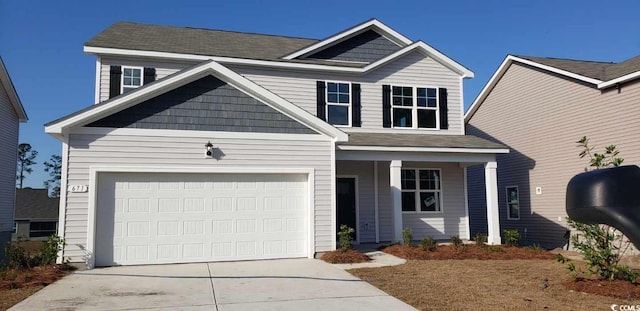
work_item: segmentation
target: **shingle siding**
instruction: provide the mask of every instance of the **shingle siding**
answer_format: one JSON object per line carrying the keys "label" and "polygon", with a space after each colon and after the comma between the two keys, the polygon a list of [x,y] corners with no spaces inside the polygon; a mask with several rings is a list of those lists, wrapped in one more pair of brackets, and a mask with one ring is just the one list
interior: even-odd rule
{"label": "shingle siding", "polygon": [[0,180],[0,231],[13,231],[13,222],[15,198],[16,180],[16,170],[19,122],[18,117],[3,86],[0,83],[0,129],[0,146],[4,146],[0,150]]}
{"label": "shingle siding", "polygon": [[401,49],[401,47],[391,41],[373,30],[369,30],[361,34],[355,36],[316,53],[310,55],[304,58],[315,59],[350,61],[370,63],[383,58]]}
{"label": "shingle siding", "polygon": [[[314,220],[316,252],[328,251],[334,247],[331,242],[335,233],[332,229],[331,168],[331,149],[333,145],[332,141],[304,140],[271,140],[216,138],[215,145],[224,155],[219,161],[204,158],[202,145],[206,142],[205,138],[188,136],[182,137],[169,137],[138,135],[126,135],[70,134],[69,141],[68,185],[90,185],[90,166],[140,166],[157,165],[165,167],[196,167],[209,168],[213,165],[224,168],[232,167],[255,168],[276,167],[305,168],[313,168],[315,178],[314,199],[315,211]],[[89,193],[68,193],[66,202],[65,237],[67,243],[64,256],[74,262],[82,262],[87,239],[87,225]]]}
{"label": "shingle siding", "polygon": [[312,130],[265,104],[251,97],[220,80],[211,76],[207,76],[183,86],[92,123],[87,126],[92,127],[163,129],[213,131],[246,132],[283,133],[314,134]]}
{"label": "shingle siding", "polygon": [[[517,228],[526,240],[551,247],[561,246],[565,241],[563,237],[566,229],[565,194],[567,183],[571,177],[583,171],[588,165],[587,160],[578,158],[580,151],[575,142],[583,136],[588,136],[596,151],[602,151],[605,146],[613,144],[617,146],[626,164],[640,164],[640,81],[631,82],[621,86],[620,92],[615,89],[603,91],[524,65],[513,63],[505,73],[470,120],[467,129],[467,133],[508,145],[512,152],[497,156],[498,168],[498,194],[502,228]],[[478,195],[480,187],[484,187],[483,173],[473,172],[469,169],[469,188],[470,210],[477,215],[484,211],[484,199]],[[521,207],[520,220],[506,221],[505,186],[519,186]],[[542,194],[535,194],[536,187],[542,187]]]}

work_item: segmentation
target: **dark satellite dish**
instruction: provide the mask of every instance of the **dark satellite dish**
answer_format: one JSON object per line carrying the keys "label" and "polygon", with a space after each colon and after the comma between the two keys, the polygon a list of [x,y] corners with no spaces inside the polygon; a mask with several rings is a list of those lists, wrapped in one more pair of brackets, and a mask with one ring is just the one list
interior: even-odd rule
{"label": "dark satellite dish", "polygon": [[579,174],[573,177],[568,183],[566,195],[566,210],[569,217],[575,221],[587,224],[607,224],[624,233],[636,247],[640,249],[640,167],[633,165],[591,171]]}

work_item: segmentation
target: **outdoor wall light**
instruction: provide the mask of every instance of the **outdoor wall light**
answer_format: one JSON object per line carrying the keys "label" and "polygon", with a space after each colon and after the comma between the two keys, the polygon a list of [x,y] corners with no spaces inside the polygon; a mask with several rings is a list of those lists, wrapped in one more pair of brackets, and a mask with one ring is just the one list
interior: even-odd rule
{"label": "outdoor wall light", "polygon": [[205,144],[206,152],[206,156],[208,157],[212,157],[213,153],[213,144],[209,141]]}

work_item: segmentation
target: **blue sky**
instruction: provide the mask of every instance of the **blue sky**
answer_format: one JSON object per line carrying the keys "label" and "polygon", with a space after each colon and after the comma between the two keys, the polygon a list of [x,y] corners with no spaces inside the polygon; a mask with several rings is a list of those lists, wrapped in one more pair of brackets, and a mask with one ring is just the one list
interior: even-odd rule
{"label": "blue sky", "polygon": [[183,0],[179,1],[16,1],[0,0],[0,52],[30,118],[29,122],[21,125],[20,142],[29,143],[40,153],[33,172],[25,181],[25,186],[40,187],[47,176],[42,165],[51,155],[61,153],[61,143],[43,132],[43,124],[92,104],[94,96],[95,58],[82,52],[83,43],[116,21],[124,21],[252,32],[315,38],[324,38],[374,17],[413,40],[422,40],[474,71],[476,77],[464,83],[465,108],[469,106],[507,54],[515,54],[618,62],[640,54],[640,0],[621,1],[563,0],[547,1],[416,1],[332,1],[240,1]]}

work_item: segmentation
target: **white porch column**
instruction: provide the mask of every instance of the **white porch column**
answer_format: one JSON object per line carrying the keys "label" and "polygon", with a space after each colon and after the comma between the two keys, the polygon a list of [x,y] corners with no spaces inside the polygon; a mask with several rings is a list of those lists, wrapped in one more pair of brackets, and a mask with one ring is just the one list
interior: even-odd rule
{"label": "white porch column", "polygon": [[402,161],[398,160],[392,160],[390,164],[390,184],[393,213],[393,242],[402,242],[402,210],[401,173]]}
{"label": "white porch column", "polygon": [[498,198],[497,175],[497,162],[493,161],[485,163],[485,176],[486,198],[487,213],[488,235],[488,244],[494,245],[501,244],[499,214]]}

